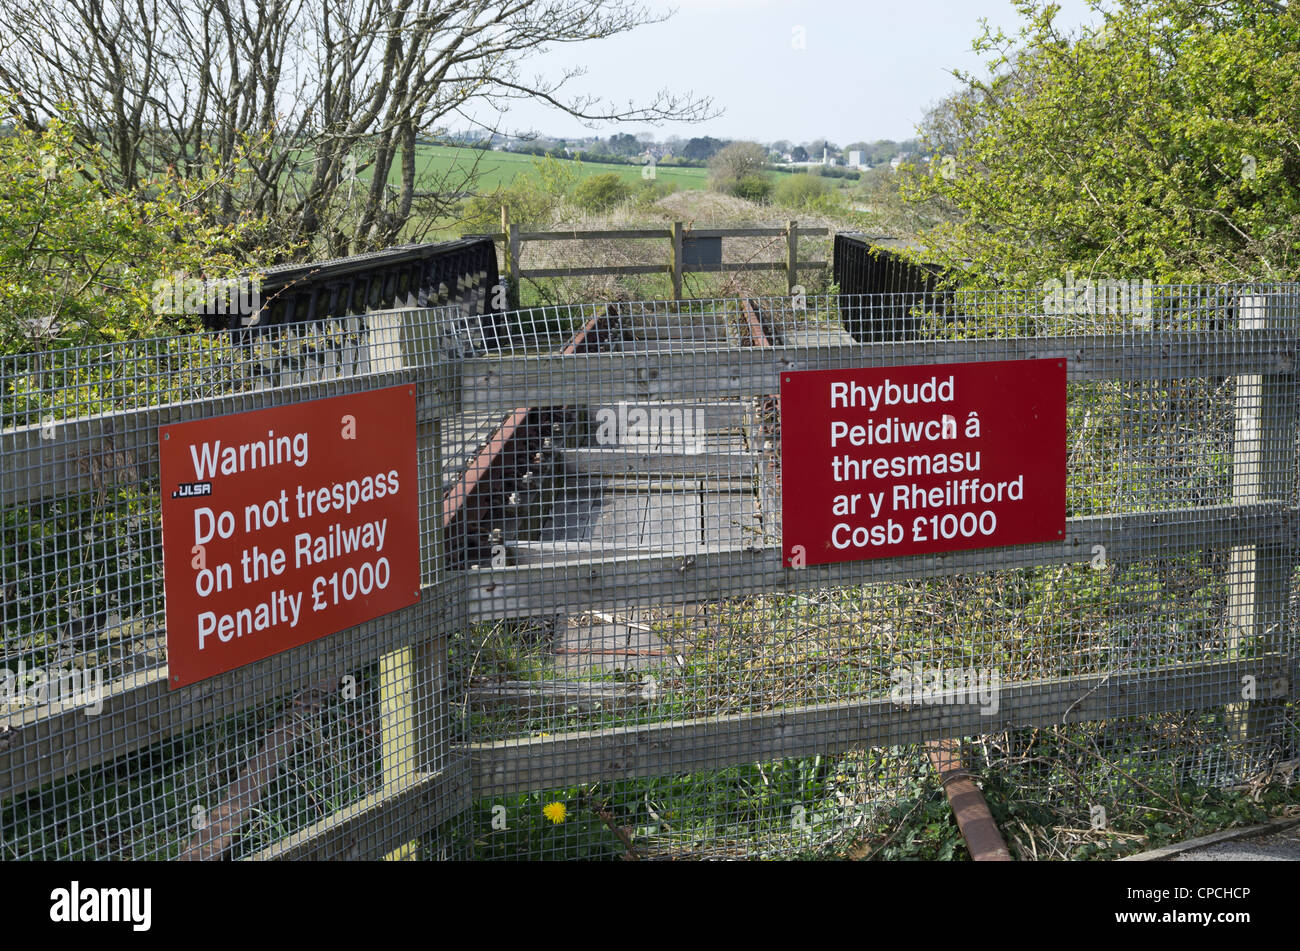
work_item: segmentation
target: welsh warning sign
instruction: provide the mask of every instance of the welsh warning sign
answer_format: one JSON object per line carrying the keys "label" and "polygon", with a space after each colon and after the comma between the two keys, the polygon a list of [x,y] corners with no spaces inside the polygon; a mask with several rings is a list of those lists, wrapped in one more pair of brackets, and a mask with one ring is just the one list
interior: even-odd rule
{"label": "welsh warning sign", "polygon": [[415,397],[413,386],[399,386],[286,406],[160,427],[161,507],[169,679],[172,688],[188,685],[374,618],[418,601],[420,582]]}
{"label": "welsh warning sign", "polygon": [[1066,474],[1066,365],[1062,359],[1033,360],[791,372],[781,374],[781,468],[784,560],[787,567],[1057,540],[1064,535]]}

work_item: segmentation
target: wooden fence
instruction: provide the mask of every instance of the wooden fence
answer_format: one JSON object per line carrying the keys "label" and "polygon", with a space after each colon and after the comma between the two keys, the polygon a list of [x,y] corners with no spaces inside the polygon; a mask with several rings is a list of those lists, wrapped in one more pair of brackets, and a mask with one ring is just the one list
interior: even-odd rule
{"label": "wooden fence", "polygon": [[[829,229],[822,227],[800,227],[796,220],[788,220],[784,227],[687,229],[683,221],[675,221],[665,228],[527,231],[508,219],[508,208],[502,208],[502,231],[472,237],[483,237],[503,244],[504,271],[510,279],[510,306],[518,307],[518,290],[521,280],[586,276],[669,275],[673,301],[683,298],[683,274],[692,273],[785,272],[788,291],[799,285],[799,271],[824,269],[829,266],[827,260],[800,260],[797,255],[800,236],[819,237],[829,235]],[[586,241],[660,240],[668,243],[663,264],[524,268],[521,262],[524,244],[529,242]],[[743,261],[702,264],[688,261],[684,249],[687,242],[695,239],[784,238],[784,261]]]}

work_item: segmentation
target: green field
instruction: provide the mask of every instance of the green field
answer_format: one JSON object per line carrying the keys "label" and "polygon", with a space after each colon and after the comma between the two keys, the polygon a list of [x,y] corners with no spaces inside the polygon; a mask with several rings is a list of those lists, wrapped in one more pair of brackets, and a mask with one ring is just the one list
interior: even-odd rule
{"label": "green field", "polygon": [[[427,146],[420,146],[417,162],[417,177],[432,176],[441,181],[455,169],[464,170],[446,182],[448,189],[455,185],[459,191],[460,177],[477,163],[475,184],[472,190],[481,194],[509,185],[517,176],[528,176],[542,159],[538,156],[500,151],[486,151],[448,146]],[[675,185],[683,190],[708,188],[708,168],[660,165],[655,168],[656,181]],[[581,178],[611,172],[630,182],[640,181],[645,168],[638,165],[621,165],[563,159],[577,167]],[[827,183],[836,188],[853,188],[858,182],[848,179],[828,178]],[[775,180],[792,173],[785,169],[770,169],[767,175]],[[389,177],[395,186],[400,180],[400,166],[394,166]]]}
{"label": "green field", "polygon": [[[418,147],[416,166],[416,190],[426,193],[435,192],[464,198],[470,194],[485,195],[509,186],[518,179],[536,178],[537,168],[547,159],[527,154],[437,145],[422,145]],[[655,168],[655,182],[680,190],[707,190],[709,186],[709,168],[660,165]],[[644,166],[589,162],[573,159],[559,159],[582,179],[611,172],[632,185],[643,181]],[[417,236],[412,231],[409,240],[443,240],[459,237],[465,230],[465,223],[454,211],[431,220],[420,219]],[[832,189],[849,190],[857,186],[857,181],[827,177],[826,182]],[[791,174],[795,170],[777,167],[768,169],[765,174],[775,183]],[[397,189],[401,183],[401,170],[399,162],[390,170],[389,184]],[[369,181],[369,172],[361,172],[361,181]]]}
{"label": "green field", "polygon": [[[433,175],[440,180],[456,169],[468,170],[476,166],[477,180],[473,190],[479,193],[491,192],[499,187],[508,186],[517,176],[529,174],[542,159],[536,156],[509,152],[487,151],[447,146],[420,146],[417,162],[417,177]],[[691,167],[658,166],[655,171],[657,181],[675,184],[681,189],[702,189],[707,187],[708,172],[707,168]],[[644,169],[637,165],[622,165],[565,160],[579,168],[581,177],[612,172],[630,182],[641,180]],[[395,185],[400,178],[400,169],[394,166],[391,177]],[[447,185],[456,185],[459,175],[454,175]]]}

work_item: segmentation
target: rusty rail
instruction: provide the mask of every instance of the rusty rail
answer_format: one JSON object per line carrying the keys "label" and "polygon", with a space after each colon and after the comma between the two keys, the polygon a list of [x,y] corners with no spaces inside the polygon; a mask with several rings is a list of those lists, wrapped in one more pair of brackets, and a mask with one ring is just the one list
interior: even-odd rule
{"label": "rusty rail", "polygon": [[926,744],[929,759],[941,782],[973,861],[1013,861],[1012,857],[981,792],[964,766],[958,740],[935,740]]}

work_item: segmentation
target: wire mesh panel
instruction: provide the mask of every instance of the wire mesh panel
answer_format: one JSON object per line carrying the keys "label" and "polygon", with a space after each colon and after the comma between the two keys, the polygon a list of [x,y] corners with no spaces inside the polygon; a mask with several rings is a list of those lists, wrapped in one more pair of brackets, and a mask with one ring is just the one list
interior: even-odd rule
{"label": "wire mesh panel", "polygon": [[[3,655],[0,715],[0,854],[7,858],[222,858],[276,854],[345,857],[446,851],[429,833],[457,813],[468,790],[453,763],[445,688],[448,623],[455,611],[440,575],[438,481],[441,463],[440,329],[452,319],[438,311],[372,315],[368,327],[291,326],[262,329],[256,341],[199,335],[8,358],[0,366],[0,454],[3,458]],[[422,597],[416,604],[340,633],[184,688],[169,690],[160,531],[159,426],[367,391],[407,382],[417,394],[419,517],[424,544]],[[329,358],[343,350],[360,357],[350,362]]]}
{"label": "wire mesh panel", "polygon": [[[388,312],[351,325],[263,327],[255,341],[201,335],[7,358],[0,397],[4,694],[0,723],[0,853],[7,858],[213,857],[634,858],[886,855],[932,802],[935,743],[958,739],[964,765],[1016,794],[1042,829],[1089,829],[1099,813],[1184,808],[1184,789],[1250,783],[1296,754],[1296,325],[1300,287],[1127,287],[1080,298],[1051,290],[849,298],[849,313],[880,315],[869,342],[845,328],[846,296],[630,302],[502,314],[494,338],[469,340],[460,308]],[[161,554],[158,426],[396,385],[416,388],[422,595],[415,605],[181,689],[169,689]],[[1063,537],[1047,542],[793,567],[783,557],[782,433],[811,423],[780,412],[780,376],[797,371],[1034,359],[1066,363],[1066,522]],[[1019,854],[1066,854],[1064,834],[1016,844]]]}
{"label": "wire mesh panel", "polygon": [[[925,744],[944,738],[970,737],[964,756],[1042,806],[1047,826],[1088,829],[1101,807],[1113,816],[1177,798],[1180,785],[1243,783],[1294,752],[1293,708],[1285,706],[1297,654],[1292,613],[1295,485],[1295,288],[1147,287],[1058,306],[1043,290],[960,295],[925,292],[848,299],[850,314],[876,314],[872,342],[864,345],[844,327],[845,297],[633,303],[508,314],[511,336],[498,356],[465,361],[461,407],[496,414],[511,437],[485,445],[479,468],[494,473],[487,493],[467,478],[451,497],[477,507],[447,538],[449,562],[463,572],[468,626],[454,647],[478,806],[472,818],[480,855],[561,857],[800,856],[847,854],[884,841],[929,770]],[[781,560],[781,430],[805,423],[778,412],[778,375],[795,370],[1010,360],[1039,356],[1067,361],[1067,533],[1053,543],[792,568]]]}

